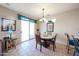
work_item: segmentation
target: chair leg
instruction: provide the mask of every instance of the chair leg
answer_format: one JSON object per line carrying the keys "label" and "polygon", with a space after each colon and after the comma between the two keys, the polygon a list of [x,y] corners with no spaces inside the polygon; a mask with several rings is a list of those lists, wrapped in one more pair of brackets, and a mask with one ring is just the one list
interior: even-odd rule
{"label": "chair leg", "polygon": [[42,50],[42,45],[40,43],[40,53]]}
{"label": "chair leg", "polygon": [[74,50],[73,56],[75,56],[75,52]]}
{"label": "chair leg", "polygon": [[56,44],[55,47],[56,49]]}
{"label": "chair leg", "polygon": [[68,43],[66,46],[67,52],[69,54],[70,47]]}
{"label": "chair leg", "polygon": [[70,46],[68,46],[67,51],[68,55],[69,54]]}
{"label": "chair leg", "polygon": [[56,49],[56,45],[55,43],[55,47]]}
{"label": "chair leg", "polygon": [[53,51],[55,51],[56,46],[54,41],[53,43]]}
{"label": "chair leg", "polygon": [[37,42],[36,44],[36,50],[37,48]]}
{"label": "chair leg", "polygon": [[68,49],[68,43],[66,46],[66,49]]}

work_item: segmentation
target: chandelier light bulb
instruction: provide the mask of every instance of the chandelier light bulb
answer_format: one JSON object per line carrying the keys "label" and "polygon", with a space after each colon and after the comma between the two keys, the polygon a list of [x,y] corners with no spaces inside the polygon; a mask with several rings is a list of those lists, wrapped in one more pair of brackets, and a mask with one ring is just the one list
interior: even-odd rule
{"label": "chandelier light bulb", "polygon": [[57,19],[52,19],[52,23],[53,21],[55,24],[56,20]]}

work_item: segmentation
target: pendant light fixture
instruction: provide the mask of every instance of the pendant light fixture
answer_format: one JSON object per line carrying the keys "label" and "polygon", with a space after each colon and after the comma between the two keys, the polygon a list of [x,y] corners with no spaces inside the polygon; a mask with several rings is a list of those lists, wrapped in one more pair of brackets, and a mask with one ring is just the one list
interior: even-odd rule
{"label": "pendant light fixture", "polygon": [[[52,17],[45,18],[45,13],[44,15],[45,9],[43,7],[42,11],[43,15],[41,19],[39,20],[46,23],[49,21],[51,21],[55,23],[56,21],[56,19],[54,18],[50,18]],[[49,19],[48,20],[48,18],[49,18]]]}
{"label": "pendant light fixture", "polygon": [[43,14],[42,19],[41,17],[40,21],[46,22],[46,20],[44,14],[45,9],[43,8],[42,10]]}

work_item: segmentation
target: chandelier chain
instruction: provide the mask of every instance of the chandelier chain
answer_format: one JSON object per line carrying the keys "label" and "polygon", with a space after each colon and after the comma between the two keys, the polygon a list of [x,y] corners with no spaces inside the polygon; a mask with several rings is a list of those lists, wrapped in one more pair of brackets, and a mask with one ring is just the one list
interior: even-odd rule
{"label": "chandelier chain", "polygon": [[43,19],[44,17],[44,9],[45,11],[44,7],[42,10],[43,12]]}

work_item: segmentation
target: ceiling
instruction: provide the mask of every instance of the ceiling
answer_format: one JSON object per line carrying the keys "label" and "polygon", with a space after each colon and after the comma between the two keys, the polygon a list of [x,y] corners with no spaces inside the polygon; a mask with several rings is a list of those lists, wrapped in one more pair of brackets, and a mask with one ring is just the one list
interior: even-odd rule
{"label": "ceiling", "polygon": [[72,10],[76,8],[79,8],[79,3],[6,3],[4,4],[0,4],[1,5],[15,11],[24,13],[25,14],[29,17],[35,19],[40,19],[42,16],[42,8],[46,9],[45,10],[45,16],[48,15],[52,15],[53,17],[53,15],[61,13]]}

